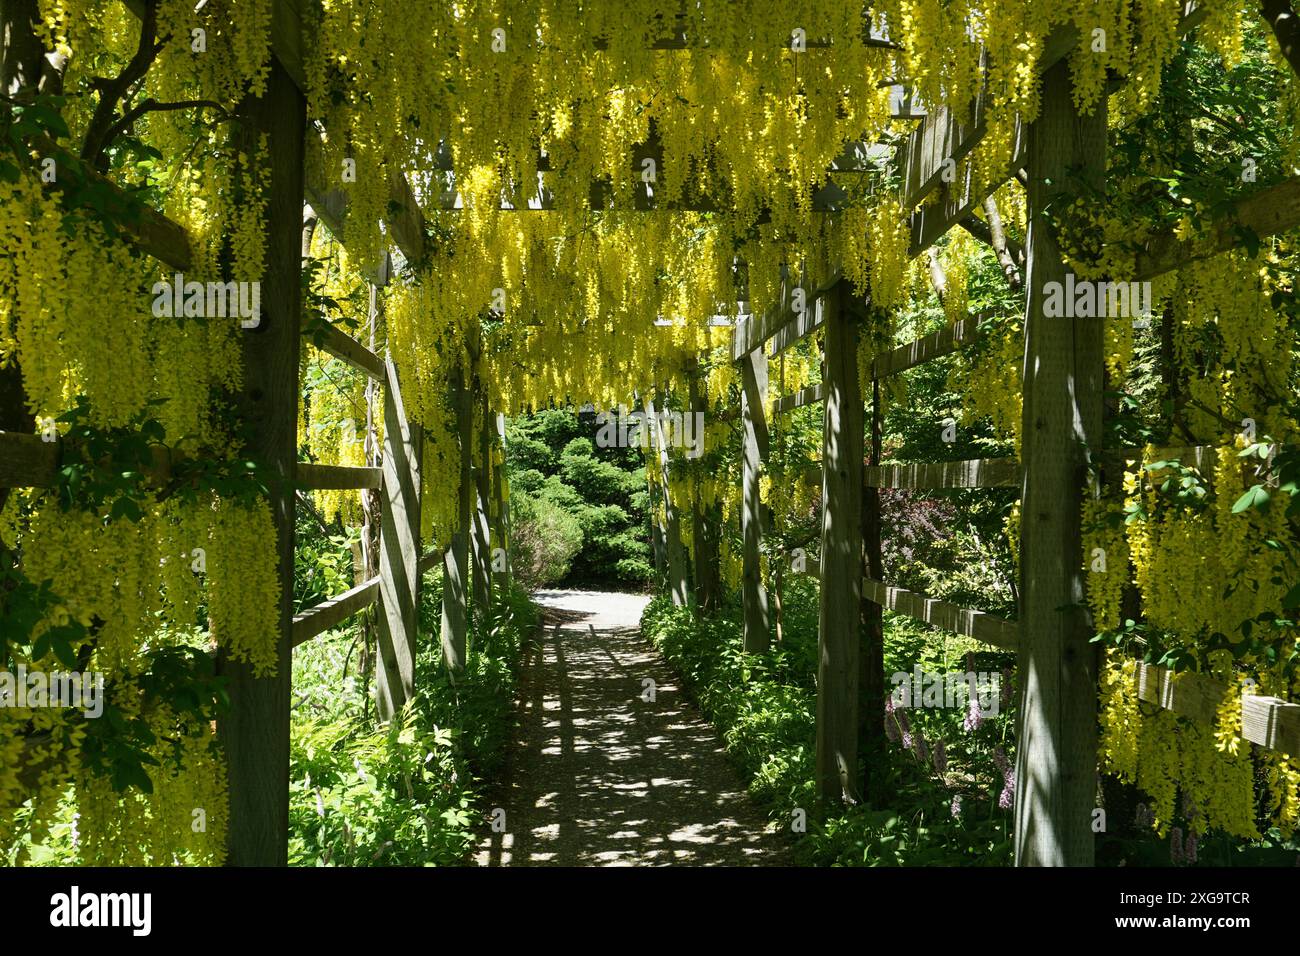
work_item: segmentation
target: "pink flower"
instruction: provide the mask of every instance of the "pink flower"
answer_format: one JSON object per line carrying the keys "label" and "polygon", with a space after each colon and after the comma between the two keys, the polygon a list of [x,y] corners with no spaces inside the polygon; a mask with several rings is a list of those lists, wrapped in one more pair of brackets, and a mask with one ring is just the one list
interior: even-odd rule
{"label": "pink flower", "polygon": [[963,729],[969,732],[977,730],[984,722],[984,718],[980,711],[977,698],[972,695],[969,700],[968,709],[963,725]]}
{"label": "pink flower", "polygon": [[[961,814],[962,804],[960,795],[954,795],[951,805],[950,811],[953,818],[959,818]],[[1300,861],[1298,861],[1298,865],[1300,865]]]}

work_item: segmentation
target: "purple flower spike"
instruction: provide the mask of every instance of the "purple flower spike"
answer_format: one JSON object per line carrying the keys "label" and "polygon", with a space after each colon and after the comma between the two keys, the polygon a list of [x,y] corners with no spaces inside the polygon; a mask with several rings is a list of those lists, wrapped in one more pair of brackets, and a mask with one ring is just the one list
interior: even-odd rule
{"label": "purple flower spike", "polygon": [[947,767],[946,747],[944,741],[941,739],[935,742],[932,749],[932,753],[933,761],[936,771],[941,774],[946,773]]}
{"label": "purple flower spike", "polygon": [[1170,833],[1170,851],[1171,861],[1176,865],[1181,864],[1185,862],[1183,846],[1183,830],[1179,827],[1172,827]]}
{"label": "purple flower spike", "polygon": [[[960,817],[962,808],[961,795],[954,795],[951,806],[951,814],[955,819]],[[1298,865],[1300,865],[1300,861],[1298,861]]]}

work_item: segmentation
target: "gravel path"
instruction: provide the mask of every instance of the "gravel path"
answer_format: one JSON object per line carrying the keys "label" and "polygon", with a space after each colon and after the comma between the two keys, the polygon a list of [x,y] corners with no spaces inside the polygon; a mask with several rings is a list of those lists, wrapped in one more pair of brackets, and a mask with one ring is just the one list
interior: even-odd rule
{"label": "gravel path", "polygon": [[[672,671],[637,627],[647,597],[607,592],[547,591],[533,595],[544,610],[542,631],[526,652],[520,678],[519,723],[509,762],[509,782],[495,799],[505,812],[505,832],[491,833],[476,853],[476,862],[484,866],[699,865],[780,865],[786,858],[781,836],[765,830],[766,815],[751,802],[715,731],[686,699]],[[648,701],[646,679],[653,680],[654,700]]]}

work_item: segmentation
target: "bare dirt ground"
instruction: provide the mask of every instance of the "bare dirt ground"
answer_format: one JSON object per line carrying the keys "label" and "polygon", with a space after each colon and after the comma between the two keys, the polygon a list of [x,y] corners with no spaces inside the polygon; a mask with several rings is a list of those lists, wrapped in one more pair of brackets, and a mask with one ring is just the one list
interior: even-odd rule
{"label": "bare dirt ground", "polygon": [[[736,771],[726,761],[722,741],[683,694],[675,675],[638,628],[646,596],[606,592],[543,591],[533,597],[545,610],[542,632],[526,651],[521,673],[517,731],[509,762],[509,780],[496,797],[505,813],[505,831],[488,835],[474,857],[483,866],[734,865],[780,865],[787,862],[781,834],[766,831],[766,815],[751,802]],[[647,700],[648,680],[653,681],[654,701]]]}

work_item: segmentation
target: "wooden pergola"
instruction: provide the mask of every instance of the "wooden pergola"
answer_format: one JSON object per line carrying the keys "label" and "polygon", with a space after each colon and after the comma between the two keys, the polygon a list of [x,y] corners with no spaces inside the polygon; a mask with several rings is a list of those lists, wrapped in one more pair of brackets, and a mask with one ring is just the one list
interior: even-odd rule
{"label": "wooden pergola", "polygon": [[[1015,807],[1015,852],[1018,865],[1084,865],[1092,863],[1096,767],[1097,652],[1083,605],[1081,506],[1088,457],[1102,454],[1103,328],[1096,320],[1045,318],[1041,304],[1047,283],[1063,280],[1066,268],[1042,211],[1063,192],[1069,169],[1102,186],[1106,167],[1106,104],[1083,116],[1075,108],[1066,57],[1080,39],[1071,27],[1051,35],[1041,56],[1042,104],[1037,120],[1019,126],[1009,178],[1023,169],[1028,193],[1022,457],[898,466],[881,462],[881,386],[885,379],[968,346],[981,336],[976,316],[877,356],[867,395],[858,383],[858,336],[871,299],[857,297],[835,262],[814,263],[800,285],[789,281],[778,304],[734,327],[729,352],[742,377],[743,487],[742,505],[744,648],[757,653],[768,643],[769,615],[760,562],[764,524],[759,488],[772,426],[765,409],[771,358],[817,330],[824,335],[824,381],[775,401],[775,416],[816,402],[824,406],[821,470],[822,503],[816,769],[818,794],[831,801],[865,798],[858,756],[863,734],[880,732],[874,709],[884,702],[882,615],[888,609],[1018,654],[1021,692]],[[267,259],[262,324],[244,334],[245,379],[239,411],[252,428],[248,452],[270,467],[281,599],[277,677],[256,678],[247,664],[222,659],[232,707],[218,729],[229,766],[231,865],[285,865],[287,858],[291,650],[374,603],[382,608],[377,686],[381,714],[393,714],[414,692],[419,578],[440,561],[445,575],[442,644],[449,667],[463,666],[470,594],[491,601],[490,548],[505,545],[505,523],[488,524],[505,506],[500,482],[490,486],[462,455],[459,532],[445,552],[420,552],[420,431],[407,417],[394,361],[331,326],[318,347],[361,370],[383,389],[384,443],[381,467],[337,467],[298,462],[296,448],[304,223],[317,217],[339,236],[348,213],[345,196],[327,184],[304,179],[307,127],[300,4],[273,3],[271,72],[264,97],[246,99],[239,111],[248,143],[264,136],[270,200],[266,212]],[[1019,620],[1009,621],[892,586],[883,577],[879,488],[925,489],[1018,487],[1023,518],[1019,547],[1021,576]],[[909,212],[912,255],[920,255],[956,225],[979,231],[973,213],[989,196],[970,177],[946,183],[942,170],[971,153],[985,135],[991,102],[981,94],[963,116],[939,104],[923,115],[900,95],[895,116],[918,124],[892,161],[902,170],[902,207]],[[377,489],[383,498],[378,574],[298,616],[292,606],[295,489]],[[1149,279],[1238,245],[1241,226],[1264,238],[1300,226],[1300,178],[1294,177],[1238,201],[1197,240],[1162,232],[1137,256],[1135,280]],[[1194,720],[1210,722],[1225,688],[1209,678],[1141,665],[1140,697]],[[61,446],[34,435],[0,431],[0,487],[49,486],[58,472]],[[1300,753],[1300,704],[1245,694],[1243,736],[1262,747]],[[398,172],[391,181],[387,234],[409,262],[424,260],[426,224],[410,182]],[[190,267],[192,244],[181,226],[146,208],[129,236],[142,251],[176,270]],[[461,447],[500,442],[500,419],[485,408],[478,436],[471,425],[483,390],[461,380],[455,398]],[[679,523],[687,517],[669,500],[664,527],[670,592],[679,604],[691,600]],[[1201,4],[1187,4],[1180,29],[1191,32],[1205,14]],[[1205,460],[1213,448],[1174,448],[1163,456]],[[821,208],[837,208],[832,190]]]}

